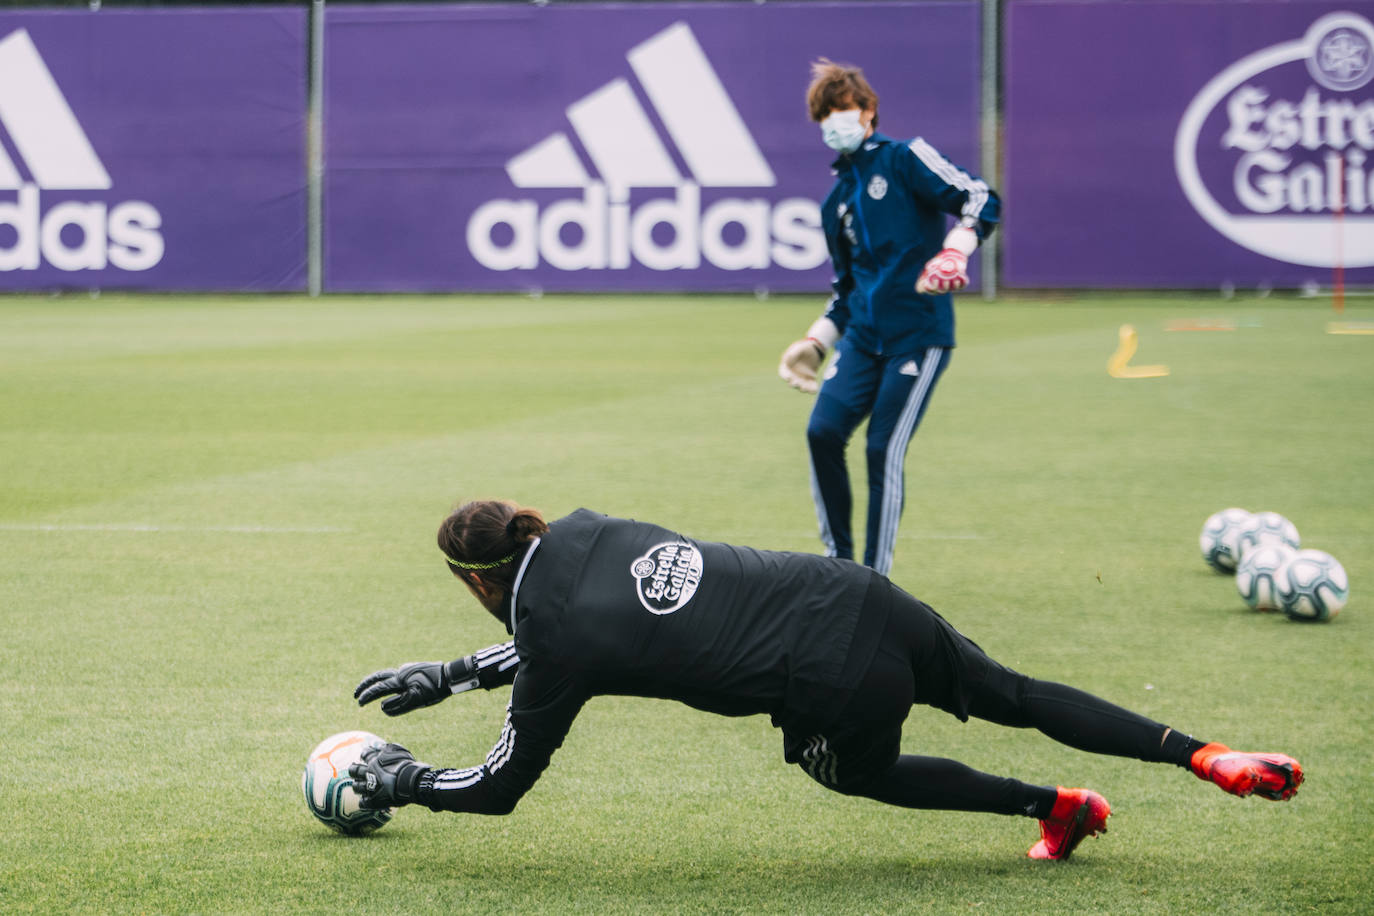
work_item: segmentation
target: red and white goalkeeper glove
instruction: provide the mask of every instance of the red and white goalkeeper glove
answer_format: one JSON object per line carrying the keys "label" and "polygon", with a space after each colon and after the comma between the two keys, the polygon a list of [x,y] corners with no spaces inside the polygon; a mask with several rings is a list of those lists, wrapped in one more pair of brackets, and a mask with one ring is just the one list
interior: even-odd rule
{"label": "red and white goalkeeper glove", "polygon": [[946,237],[943,250],[927,262],[915,286],[916,292],[924,294],[957,291],[967,286],[969,279],[967,270],[968,256],[978,247],[977,235],[970,229],[958,226],[950,231]]}
{"label": "red and white goalkeeper glove", "polygon": [[806,337],[789,345],[782,355],[778,370],[779,376],[791,386],[806,393],[816,393],[819,388],[818,372],[828,352],[839,337],[838,329],[830,318],[822,317],[812,324]]}

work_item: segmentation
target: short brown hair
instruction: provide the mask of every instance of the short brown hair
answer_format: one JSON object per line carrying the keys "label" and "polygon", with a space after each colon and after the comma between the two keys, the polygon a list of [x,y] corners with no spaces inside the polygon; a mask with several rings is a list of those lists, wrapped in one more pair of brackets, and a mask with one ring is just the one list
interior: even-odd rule
{"label": "short brown hair", "polygon": [[855,108],[874,111],[875,115],[873,124],[877,123],[878,96],[869,84],[860,68],[836,63],[826,58],[821,58],[811,64],[812,79],[806,96],[810,119],[819,124],[831,111]]}

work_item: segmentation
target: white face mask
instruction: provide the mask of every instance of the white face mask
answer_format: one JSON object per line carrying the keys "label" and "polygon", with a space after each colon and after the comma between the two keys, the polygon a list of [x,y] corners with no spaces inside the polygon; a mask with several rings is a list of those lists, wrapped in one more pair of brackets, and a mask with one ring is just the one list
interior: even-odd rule
{"label": "white face mask", "polygon": [[851,153],[857,150],[867,134],[867,128],[860,120],[862,112],[857,109],[834,111],[820,123],[823,141],[830,148],[842,153]]}

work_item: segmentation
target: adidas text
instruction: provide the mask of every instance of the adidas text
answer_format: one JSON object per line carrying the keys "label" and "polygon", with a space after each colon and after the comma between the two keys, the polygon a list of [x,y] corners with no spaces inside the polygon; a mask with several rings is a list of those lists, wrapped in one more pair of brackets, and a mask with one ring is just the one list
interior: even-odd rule
{"label": "adidas text", "polygon": [[[695,269],[704,260],[724,270],[762,269],[774,264],[790,270],[809,270],[826,261],[827,253],[816,202],[805,198],[788,198],[771,205],[765,198],[722,198],[702,209],[700,186],[690,181],[678,184],[672,197],[651,199],[632,209],[624,193],[609,195],[604,182],[589,182],[581,197],[556,201],[541,211],[535,199],[491,200],[476,210],[468,221],[466,237],[469,250],[478,263],[492,270],[534,269],[541,259],[558,270],[626,269],[633,261],[654,270]],[[671,228],[671,241],[660,242],[653,231],[662,223]],[[509,241],[496,242],[493,230],[503,226]],[[575,228],[570,242],[563,229],[570,226]]]}
{"label": "adidas text", "polygon": [[18,190],[14,200],[0,198],[0,271],[37,270],[44,262],[62,271],[99,270],[111,266],[122,270],[139,271],[150,269],[162,260],[165,249],[164,241],[160,232],[161,216],[151,204],[143,201],[125,201],[108,208],[105,202],[62,201],[41,212],[39,187],[26,182]]}

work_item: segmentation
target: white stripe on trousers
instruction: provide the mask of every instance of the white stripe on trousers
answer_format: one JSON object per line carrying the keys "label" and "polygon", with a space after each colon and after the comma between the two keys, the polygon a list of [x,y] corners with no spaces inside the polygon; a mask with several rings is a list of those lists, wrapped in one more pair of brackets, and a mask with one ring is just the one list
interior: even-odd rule
{"label": "white stripe on trousers", "polygon": [[888,441],[883,473],[883,501],[881,507],[877,548],[874,552],[873,570],[886,576],[891,569],[897,531],[903,506],[904,488],[904,465],[907,448],[923,406],[936,376],[942,348],[933,347],[926,350],[918,377]]}
{"label": "white stripe on trousers", "polygon": [[808,746],[802,754],[805,769],[812,778],[826,785],[835,785],[838,781],[838,758],[829,748],[827,738],[817,735],[808,739]]}
{"label": "white stripe on trousers", "polygon": [[815,468],[814,456],[810,463],[810,476],[811,490],[819,524],[819,536],[826,549],[826,557],[837,557],[837,549],[834,537],[829,523],[827,511],[820,487]]}

